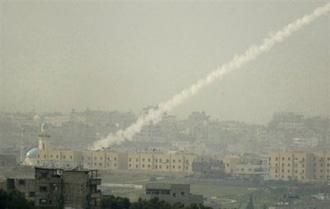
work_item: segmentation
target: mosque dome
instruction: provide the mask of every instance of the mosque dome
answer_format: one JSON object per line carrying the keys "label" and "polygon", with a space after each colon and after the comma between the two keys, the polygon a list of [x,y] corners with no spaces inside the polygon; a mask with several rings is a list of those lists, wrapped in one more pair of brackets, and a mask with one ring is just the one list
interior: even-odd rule
{"label": "mosque dome", "polygon": [[36,158],[38,154],[38,149],[39,148],[35,147],[31,149],[26,153],[26,158]]}

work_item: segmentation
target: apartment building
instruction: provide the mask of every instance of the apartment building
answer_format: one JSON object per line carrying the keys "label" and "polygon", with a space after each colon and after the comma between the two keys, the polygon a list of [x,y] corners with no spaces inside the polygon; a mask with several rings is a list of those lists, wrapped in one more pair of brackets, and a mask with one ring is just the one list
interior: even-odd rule
{"label": "apartment building", "polygon": [[225,173],[228,174],[233,174],[236,166],[240,164],[241,162],[241,158],[239,156],[235,155],[228,155],[223,158],[223,162],[225,166]]}
{"label": "apartment building", "polygon": [[190,189],[190,185],[188,184],[175,184],[155,183],[150,183],[146,185],[145,186],[145,193],[144,197],[147,199],[157,198],[160,200],[162,200],[171,204],[177,203],[181,203],[185,205],[186,206],[188,206],[192,204],[202,204],[203,202],[203,197],[204,196],[200,195],[191,194]]}
{"label": "apartment building", "polygon": [[313,156],[312,163],[313,179],[317,181],[330,181],[330,152],[321,152],[317,153],[314,153]]}
{"label": "apartment building", "polygon": [[34,202],[34,205],[39,209],[60,209],[65,208],[88,209],[100,209],[101,193],[97,187],[101,184],[101,180],[97,175],[97,171],[93,170],[65,170],[59,169],[35,168],[35,179],[15,179],[11,178],[7,179],[7,183],[6,190],[17,190],[25,194],[26,198]]}
{"label": "apartment building", "polygon": [[118,169],[125,170],[136,170],[168,172],[177,172],[192,173],[192,163],[195,157],[193,154],[187,153],[182,151],[176,152],[163,152],[154,150],[150,151],[133,151],[125,152],[101,150],[97,151],[91,150],[79,151],[67,149],[55,149],[50,147],[47,142],[50,136],[44,132],[39,135],[38,144],[38,148],[33,148],[26,154],[26,158],[24,162],[25,165],[49,168],[54,168],[71,169],[78,168],[102,170],[114,170]]}
{"label": "apartment building", "polygon": [[318,181],[322,182],[326,181],[330,181],[330,152],[323,152],[317,153],[302,151],[287,151],[283,152],[274,152],[269,154],[267,159],[268,163],[268,178],[271,180],[282,180],[286,181],[291,180],[296,180],[302,182]]}
{"label": "apartment building", "polygon": [[149,170],[163,172],[173,172],[192,173],[192,163],[195,157],[195,155],[187,153],[181,152],[168,152],[152,151],[147,152],[128,152],[128,170]]}

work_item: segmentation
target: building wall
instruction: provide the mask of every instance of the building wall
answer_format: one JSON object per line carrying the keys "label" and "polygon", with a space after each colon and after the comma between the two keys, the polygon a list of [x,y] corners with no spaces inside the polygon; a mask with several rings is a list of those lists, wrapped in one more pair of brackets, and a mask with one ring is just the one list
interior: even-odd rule
{"label": "building wall", "polygon": [[33,201],[35,196],[35,183],[34,179],[25,179],[21,178],[21,179],[8,178],[5,183],[4,185],[5,187],[3,188],[9,191],[14,190],[15,190],[19,191],[25,195],[26,199]]}
{"label": "building wall", "polygon": [[26,198],[34,202],[36,208],[58,209],[61,208],[69,207],[77,209],[100,209],[101,193],[97,186],[101,184],[101,179],[98,178],[96,170],[65,170],[59,169],[37,168],[35,170],[35,179],[7,179],[6,184],[6,190],[17,190],[25,194]]}
{"label": "building wall", "polygon": [[195,155],[186,153],[171,153],[163,152],[165,153],[157,152],[135,152],[131,153],[128,153],[128,169],[133,170],[150,170],[160,172],[165,172],[192,173],[192,163],[195,158]]}
{"label": "building wall", "polygon": [[223,158],[223,160],[225,167],[225,173],[228,174],[233,174],[235,168],[239,163],[240,165],[241,160],[239,156],[233,155],[228,155]]}
{"label": "building wall", "polygon": [[70,207],[80,209],[87,208],[87,198],[89,191],[88,186],[87,188],[88,177],[88,173],[86,172],[67,171],[63,173],[63,196],[65,204],[66,207]]}
{"label": "building wall", "polygon": [[171,204],[178,203],[182,203],[185,205],[197,204],[201,204],[203,201],[203,197],[200,195],[194,195],[190,193],[190,185],[188,184],[165,184],[159,183],[161,184],[150,183],[145,186],[145,198],[148,199],[157,198],[161,200],[165,201]]}
{"label": "building wall", "polygon": [[313,174],[313,179],[315,179],[317,181],[330,181],[330,152],[323,152],[319,153],[314,153],[313,158],[312,164]]}
{"label": "building wall", "polygon": [[63,168],[67,169],[80,168],[102,170],[107,170],[126,169],[133,170],[152,171],[167,172],[192,173],[192,164],[196,156],[192,154],[183,152],[172,152],[174,153],[156,151],[146,152],[128,152],[106,151],[76,151],[64,149],[50,149],[49,147],[46,149],[39,150],[36,159],[29,158],[25,160],[26,164],[32,166],[36,166],[50,168]]}
{"label": "building wall", "polygon": [[330,152],[314,153],[302,151],[287,151],[285,152],[273,152],[268,155],[269,176],[268,174],[269,179],[274,180],[282,180],[286,181],[291,180],[295,180],[303,182],[316,181],[330,181]]}

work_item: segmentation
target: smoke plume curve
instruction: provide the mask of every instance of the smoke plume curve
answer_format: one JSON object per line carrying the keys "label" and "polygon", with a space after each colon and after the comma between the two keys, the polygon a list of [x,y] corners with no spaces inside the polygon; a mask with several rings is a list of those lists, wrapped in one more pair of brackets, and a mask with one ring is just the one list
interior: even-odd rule
{"label": "smoke plume curve", "polygon": [[298,19],[288,24],[278,31],[269,35],[269,37],[265,38],[260,45],[254,45],[248,48],[243,54],[234,56],[232,60],[218,67],[205,77],[201,79],[163,103],[160,103],[157,108],[151,109],[145,114],[139,117],[136,122],[125,129],[121,129],[114,134],[112,133],[105,138],[99,140],[94,143],[92,149],[96,150],[108,147],[113,144],[119,144],[126,140],[132,140],[133,136],[141,131],[143,127],[151,123],[155,124],[161,121],[163,115],[182,103],[199,92],[203,88],[218,80],[220,80],[229,73],[239,68],[245,64],[257,58],[261,54],[270,50],[276,43],[280,43],[286,39],[292,34],[305,26],[309,25],[319,17],[326,15],[330,12],[330,3],[328,3],[323,6],[316,8],[313,12]]}

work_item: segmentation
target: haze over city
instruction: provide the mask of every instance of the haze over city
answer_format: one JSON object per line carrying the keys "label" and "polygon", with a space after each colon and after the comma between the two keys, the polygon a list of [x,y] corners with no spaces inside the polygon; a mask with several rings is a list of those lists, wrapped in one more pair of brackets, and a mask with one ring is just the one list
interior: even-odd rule
{"label": "haze over city", "polygon": [[330,43],[330,1],[273,0],[163,1],[126,1],[98,0],[80,1],[0,0],[0,209],[329,209],[330,201]]}
{"label": "haze over city", "polygon": [[[168,2],[142,3],[114,2],[62,2],[42,3],[37,1],[27,2],[13,2],[5,1],[1,5],[1,51],[2,55],[1,76],[1,98],[0,106],[2,111],[64,111],[92,109],[131,111],[139,113],[143,107],[158,104],[210,72],[218,65],[227,61],[234,55],[242,52],[253,43],[260,43],[262,38],[318,6],[322,5],[326,1],[276,3],[269,1],[260,1],[208,3],[196,3],[192,4]],[[204,110],[213,116],[222,119],[239,120],[256,123],[268,122],[275,111],[292,111],[309,115],[329,115],[330,99],[328,95],[330,88],[328,80],[329,52],[329,16],[317,21],[258,59],[229,75],[225,79],[210,86],[173,111],[178,117],[185,117],[192,111]]]}

